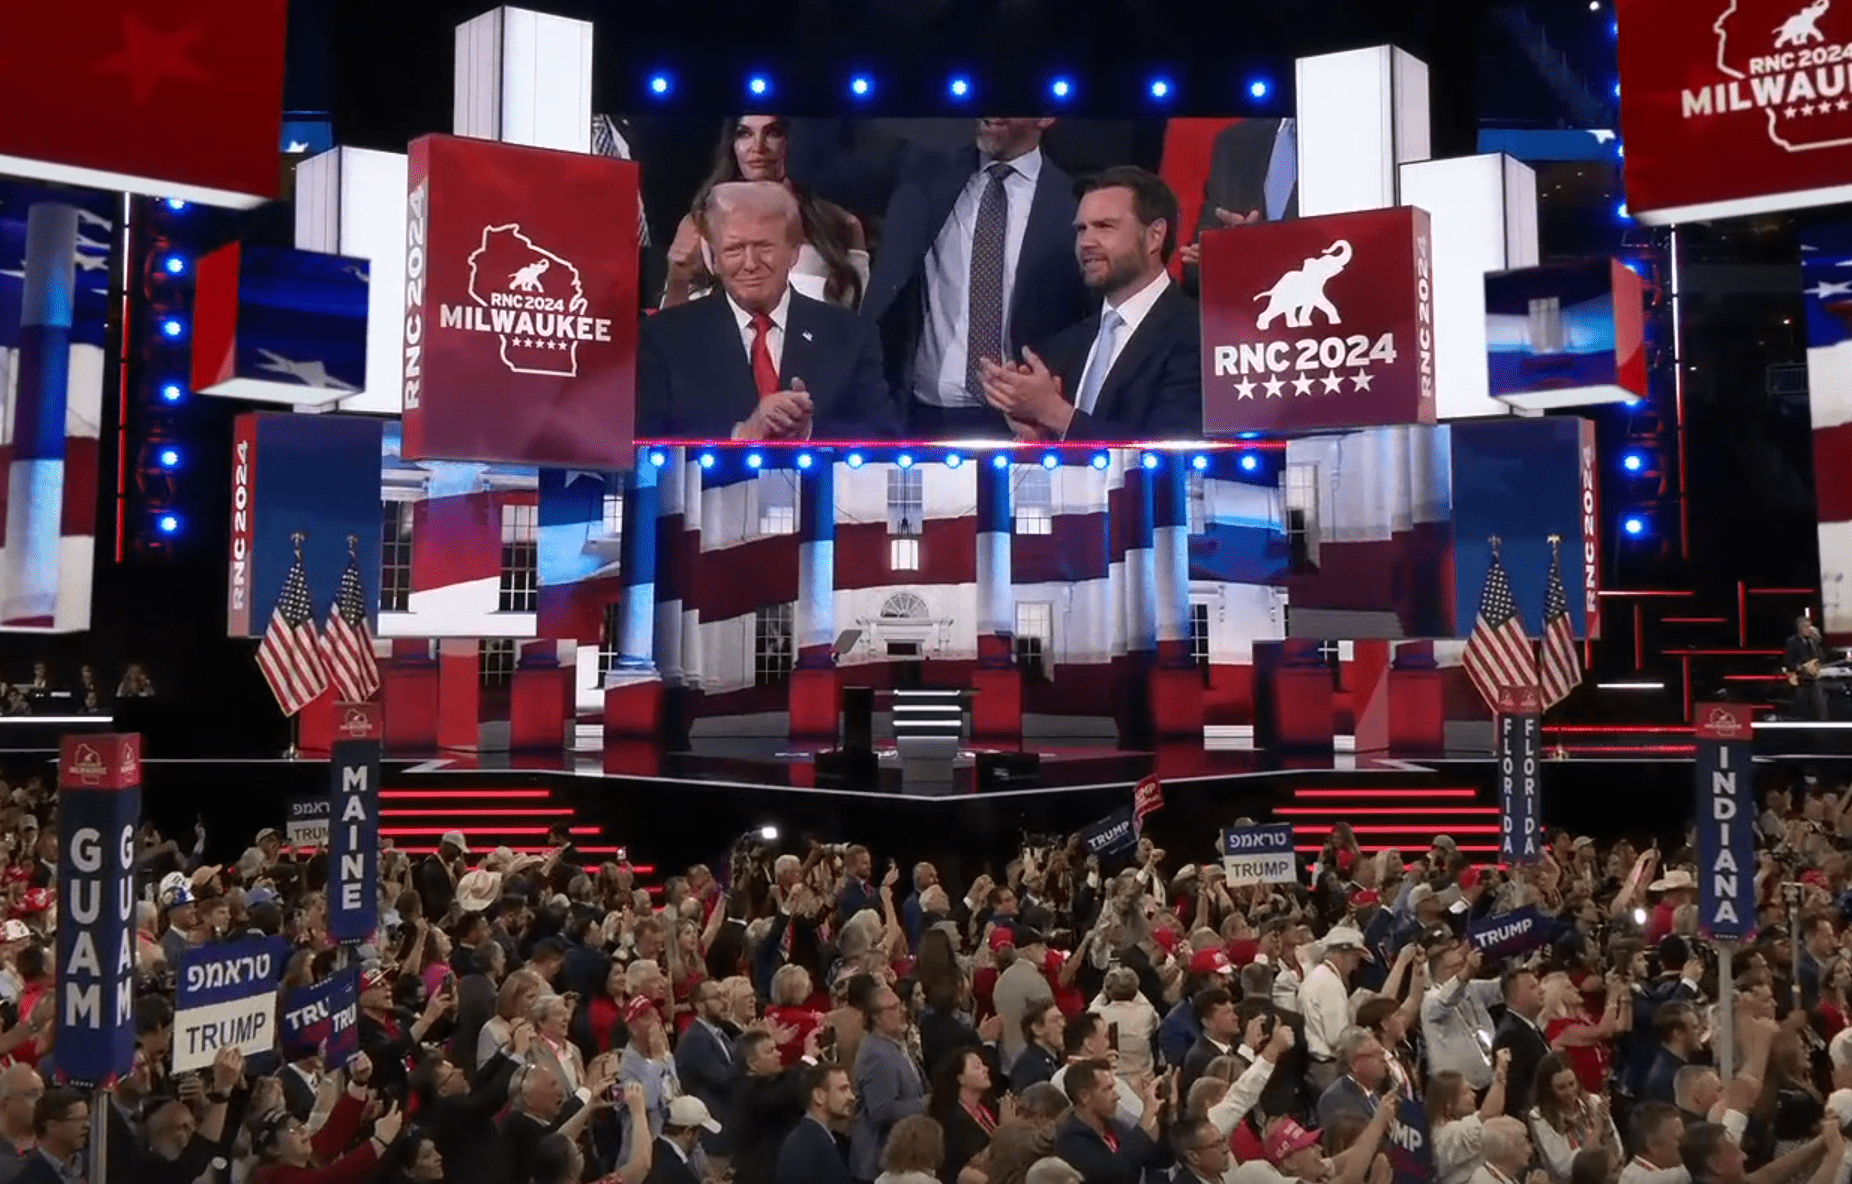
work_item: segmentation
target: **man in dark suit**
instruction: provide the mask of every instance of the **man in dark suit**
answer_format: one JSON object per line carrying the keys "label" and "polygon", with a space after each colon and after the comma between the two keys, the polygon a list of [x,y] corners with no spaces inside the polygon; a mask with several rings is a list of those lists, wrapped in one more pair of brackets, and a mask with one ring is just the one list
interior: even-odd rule
{"label": "man in dark suit", "polygon": [[[674,1056],[679,1081],[688,1094],[700,1099],[719,1120],[722,1127],[732,1127],[731,1099],[740,1073],[731,1043],[719,1026],[728,1006],[718,981],[706,979],[693,988],[691,999],[696,1018],[678,1040]],[[711,1162],[730,1154],[727,1136],[714,1130],[701,1140]]]}
{"label": "man in dark suit", "polygon": [[1330,1127],[1342,1117],[1354,1117],[1366,1123],[1374,1116],[1378,1103],[1380,1090],[1388,1072],[1388,1062],[1382,1045],[1369,1030],[1352,1026],[1341,1033],[1334,1049],[1337,1074],[1316,1100],[1316,1116],[1320,1128]]}
{"label": "man in dark suit", "polygon": [[90,1134],[91,1118],[89,1100],[81,1091],[65,1088],[53,1088],[44,1093],[35,1105],[32,1124],[37,1148],[25,1156],[24,1165],[14,1179],[29,1184],[63,1184],[67,1181],[87,1179],[84,1155]]}
{"label": "man in dark suit", "polygon": [[1019,438],[1080,440],[1158,440],[1195,438],[1202,430],[1201,344],[1197,304],[1170,280],[1166,268],[1177,243],[1178,202],[1165,181],[1141,168],[1126,166],[1107,169],[1084,183],[1077,214],[1075,252],[1089,290],[1102,301],[1092,316],[1051,339],[1044,354],[1025,347],[1022,363],[981,363],[986,400],[1005,413]]}
{"label": "man in dark suit", "polygon": [[1826,720],[1828,716],[1827,701],[1818,673],[1820,666],[1833,656],[1824,647],[1818,629],[1806,614],[1796,619],[1796,632],[1786,641],[1784,668],[1795,681],[1792,711],[1795,718],[1810,720]]}
{"label": "man in dark suit", "polygon": [[1066,1020],[1058,1006],[1052,1000],[1032,1005],[1021,1021],[1026,1046],[1012,1064],[1009,1077],[1010,1090],[1019,1097],[1031,1086],[1051,1079],[1058,1068],[1066,1062],[1063,1043]]}
{"label": "man in dark suit", "polygon": [[773,182],[731,182],[714,187],[705,218],[706,243],[721,292],[663,310],[645,320],[639,339],[637,371],[638,434],[645,437],[756,440],[855,439],[893,435],[892,403],[883,375],[879,337],[874,326],[849,311],[801,296],[790,287],[789,276],[802,239],[801,218],[794,196]]}
{"label": "man in dark suit", "polygon": [[1023,346],[1038,346],[1085,315],[1087,298],[1075,260],[1071,235],[1076,206],[1071,179],[1043,155],[1040,142],[1052,119],[987,118],[978,120],[974,145],[946,156],[921,156],[904,169],[887,207],[862,313],[880,326],[890,382],[904,410],[907,434],[919,437],[1006,436],[1008,427],[984,399],[978,361],[1017,357]]}
{"label": "man in dark suit", "polygon": [[1231,993],[1224,987],[1209,987],[1197,993],[1194,1002],[1203,1033],[1187,1054],[1182,1065],[1178,1088],[1179,1094],[1187,1097],[1190,1088],[1215,1058],[1232,1054],[1237,1051],[1242,1021]]}
{"label": "man in dark suit", "polygon": [[819,1065],[810,1070],[807,1078],[808,1104],[805,1116],[785,1139],[778,1153],[775,1179],[778,1184],[851,1184],[852,1179],[840,1145],[838,1132],[855,1118],[856,1098],[847,1072],[838,1065]]}
{"label": "man in dark suit", "polygon": [[744,1033],[733,1050],[745,1073],[736,1084],[727,1136],[732,1150],[732,1169],[736,1184],[773,1184],[778,1153],[788,1135],[803,1118],[808,1105],[807,1078],[812,1067],[803,1062],[784,1068],[775,1042],[767,1031],[755,1030]]}
{"label": "man in dark suit", "polygon": [[1533,969],[1519,967],[1507,971],[1501,980],[1506,1013],[1499,1023],[1493,1042],[1494,1050],[1509,1049],[1511,1054],[1507,1090],[1507,1111],[1513,1114],[1526,1114],[1533,1105],[1536,1071],[1541,1061],[1551,1050],[1537,1021],[1543,1002],[1539,977]]}

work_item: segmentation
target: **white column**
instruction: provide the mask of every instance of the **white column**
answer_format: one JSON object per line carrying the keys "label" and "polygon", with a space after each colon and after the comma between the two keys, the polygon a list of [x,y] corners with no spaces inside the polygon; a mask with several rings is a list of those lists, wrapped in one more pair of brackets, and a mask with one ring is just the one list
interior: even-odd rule
{"label": "white column", "polygon": [[294,244],[299,249],[367,260],[369,280],[366,380],[362,391],[313,409],[397,415],[402,409],[403,353],[402,331],[405,312],[406,203],[408,165],[406,154],[338,147],[297,163]]}
{"label": "white column", "polygon": [[1536,179],[1531,167],[1502,153],[1412,163],[1401,167],[1401,203],[1427,210],[1431,219],[1436,368],[1436,419],[1446,420],[1510,414],[1509,406],[1489,394],[1484,276],[1489,272],[1536,265],[1539,258]]}
{"label": "white column", "polygon": [[1428,74],[1426,64],[1392,45],[1300,58],[1296,64],[1299,206],[1301,217],[1394,207],[1398,202],[1398,166],[1430,158],[1431,149]]}
{"label": "white column", "polygon": [[453,95],[453,129],[456,135],[585,153],[591,150],[593,25],[589,22],[503,6],[457,26],[455,41],[455,83]]}

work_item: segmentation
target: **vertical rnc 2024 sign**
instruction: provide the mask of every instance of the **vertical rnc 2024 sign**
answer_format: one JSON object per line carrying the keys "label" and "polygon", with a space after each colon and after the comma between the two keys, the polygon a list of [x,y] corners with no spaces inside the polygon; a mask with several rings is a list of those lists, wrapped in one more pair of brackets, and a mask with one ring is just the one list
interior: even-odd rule
{"label": "vertical rnc 2024 sign", "polygon": [[357,944],[368,941],[377,925],[377,879],[379,820],[379,782],[381,758],[381,719],[379,705],[342,703],[336,706],[337,731],[331,750],[328,826],[328,875],[329,931],[340,943]]}
{"label": "vertical rnc 2024 sign", "polygon": [[1753,778],[1752,708],[1743,704],[1712,704],[1699,706],[1695,731],[1696,811],[1698,838],[1700,927],[1721,940],[1737,940],[1750,934],[1756,925]]}
{"label": "vertical rnc 2024 sign", "polygon": [[133,1014],[135,965],[133,937],[135,831],[140,813],[140,736],[133,734],[65,736],[60,756],[58,889],[63,911],[58,929],[58,965],[55,995],[58,1045],[55,1060],[59,1081],[83,1085],[107,1085],[131,1070],[135,1049]]}
{"label": "vertical rnc 2024 sign", "polygon": [[1501,815],[1500,857],[1502,862],[1517,863],[1537,859],[1539,851],[1541,701],[1537,687],[1501,688],[1496,719],[1497,773]]}

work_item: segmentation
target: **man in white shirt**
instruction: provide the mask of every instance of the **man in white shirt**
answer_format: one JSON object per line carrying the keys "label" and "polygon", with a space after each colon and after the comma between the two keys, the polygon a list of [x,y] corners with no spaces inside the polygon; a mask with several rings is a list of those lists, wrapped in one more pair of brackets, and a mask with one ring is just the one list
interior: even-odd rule
{"label": "man in white shirt", "polygon": [[1340,1034],[1351,1025],[1349,981],[1362,961],[1370,958],[1361,933],[1350,926],[1336,926],[1324,938],[1324,959],[1309,972],[1299,990],[1299,1011],[1305,1022],[1305,1037],[1310,1060],[1307,1071],[1307,1078],[1315,1094],[1323,1092],[1336,1077],[1336,1048]]}
{"label": "man in white shirt", "polygon": [[1493,1069],[1491,1053],[1494,1028],[1488,1008],[1502,997],[1501,984],[1495,980],[1474,980],[1473,975],[1481,963],[1478,953],[1457,944],[1435,953],[1430,960],[1430,987],[1422,1000],[1421,1019],[1430,1075],[1448,1070],[1460,1073],[1474,1090],[1483,1090],[1491,1084]]}

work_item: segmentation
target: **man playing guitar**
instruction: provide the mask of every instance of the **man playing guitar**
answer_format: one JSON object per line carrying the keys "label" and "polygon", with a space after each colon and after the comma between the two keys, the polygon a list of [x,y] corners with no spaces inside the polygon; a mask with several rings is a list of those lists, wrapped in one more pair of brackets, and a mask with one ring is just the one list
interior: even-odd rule
{"label": "man playing guitar", "polygon": [[1819,677],[1822,668],[1839,662],[1829,658],[1818,630],[1809,616],[1804,614],[1796,619],[1796,633],[1787,640],[1784,665],[1790,685],[1794,687],[1793,710],[1796,718],[1822,720],[1828,719],[1826,699]]}

